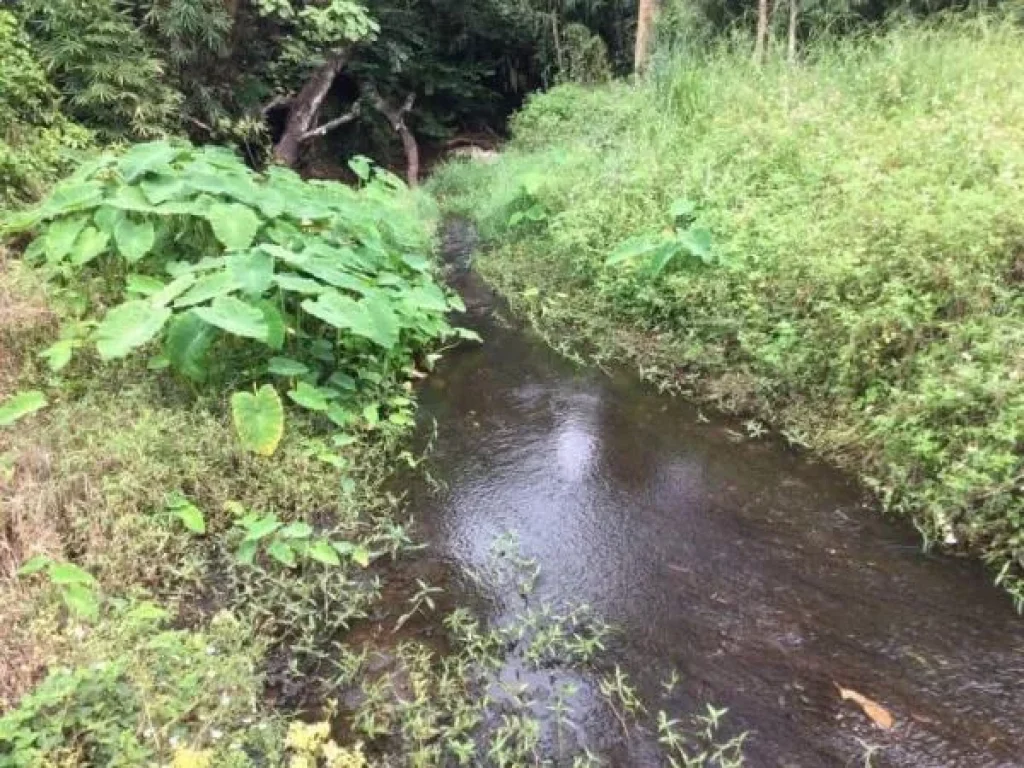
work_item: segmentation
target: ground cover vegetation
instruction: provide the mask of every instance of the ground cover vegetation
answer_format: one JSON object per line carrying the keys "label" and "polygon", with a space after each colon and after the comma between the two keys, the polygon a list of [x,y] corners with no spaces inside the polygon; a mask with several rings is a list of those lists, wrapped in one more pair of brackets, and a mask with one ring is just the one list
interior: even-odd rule
{"label": "ground cover vegetation", "polygon": [[[487,271],[548,332],[594,354],[627,351],[660,381],[696,388],[725,407],[759,409],[788,426],[791,438],[852,459],[930,534],[982,546],[1014,590],[1021,545],[1015,314],[1019,136],[1017,31],[993,22],[898,30],[882,40],[813,42],[826,28],[856,36],[889,7],[811,5],[767,16],[763,70],[749,64],[757,9],[740,4],[567,0],[380,2],[273,0],[19,0],[0,10],[0,642],[0,765],[304,766],[601,764],[577,719],[581,684],[622,729],[646,732],[671,765],[741,765],[743,736],[722,735],[720,709],[677,720],[670,702],[640,702],[625,673],[606,657],[615,635],[584,607],[532,605],[529,596],[539,576],[527,555],[500,541],[492,579],[513,574],[526,606],[510,624],[488,627],[423,579],[394,578],[418,548],[390,481],[397,467],[410,467],[416,380],[428,375],[446,346],[474,338],[447,320],[461,302],[442,286],[431,254],[437,207],[415,185],[421,150],[492,139],[530,90],[564,83],[516,117],[514,146],[495,171],[452,165],[435,184],[448,206],[476,215],[492,246]],[[794,69],[775,61],[790,27],[804,60]],[[609,80],[649,67],[639,88]],[[658,48],[642,43],[658,10]],[[302,177],[344,177],[346,185]]]}
{"label": "ground cover vegetation", "polygon": [[1020,606],[1024,603],[1024,518],[1020,424],[1023,412],[1021,256],[1024,246],[1024,155],[1021,26],[1012,12],[966,18],[896,19],[869,33],[802,36],[796,61],[789,58],[784,33],[768,40],[766,62],[757,67],[749,34],[707,42],[702,24],[668,28],[643,82],[594,88],[566,85],[533,98],[513,122],[513,140],[495,166],[450,163],[432,182],[447,209],[475,217],[489,246],[479,266],[554,343],[596,361],[630,359],[657,384],[697,395],[725,409],[775,423],[786,437],[857,471],[889,509],[912,518],[928,544],[980,554]]}

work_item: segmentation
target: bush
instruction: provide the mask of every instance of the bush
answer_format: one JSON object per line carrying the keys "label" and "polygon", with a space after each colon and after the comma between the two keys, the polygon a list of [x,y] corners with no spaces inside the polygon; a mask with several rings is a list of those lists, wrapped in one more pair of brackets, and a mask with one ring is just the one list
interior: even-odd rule
{"label": "bush", "polygon": [[[744,50],[712,49],[704,60],[673,58],[636,90],[617,85],[596,92],[562,88],[532,100],[516,123],[517,137],[499,165],[443,172],[439,184],[454,206],[474,210],[496,249],[483,263],[488,274],[509,291],[539,288],[571,298],[546,301],[540,323],[587,334],[607,351],[631,338],[623,351],[673,383],[695,389],[727,408],[761,412],[795,439],[856,468],[892,509],[912,515],[927,540],[980,550],[1018,597],[1024,599],[1024,517],[1020,423],[1024,423],[1024,384],[1020,376],[1024,333],[1024,62],[1019,55],[1024,39],[1021,29],[982,18],[969,22],[896,28],[875,39],[824,43],[809,50],[803,67],[774,62],[756,70]],[[713,233],[714,268],[648,274],[606,264],[609,255],[628,239],[664,230],[673,200],[693,200],[698,226]],[[509,228],[502,206],[524,182],[547,215],[543,228]]]}
{"label": "bush", "polygon": [[[258,177],[226,150],[157,143],[137,145],[121,157],[106,155],[82,167],[42,204],[9,220],[8,231],[36,235],[24,256],[65,287],[85,311],[103,315],[98,323],[80,324],[45,353],[55,371],[65,367],[76,349],[91,342],[103,360],[121,358],[155,341],[162,347],[152,366],[167,367],[198,383],[212,377],[249,383],[268,379],[288,382],[292,401],[342,427],[385,416],[407,425],[411,403],[393,390],[412,373],[416,353],[454,333],[444,315],[459,303],[434,281],[428,230],[414,200],[397,178],[354,163],[365,184],[359,191],[334,183],[305,182],[292,172],[277,167]],[[272,387],[264,387],[255,395],[239,393],[232,404],[242,442],[258,453],[271,454],[281,437],[282,407]]]}
{"label": "bush", "polygon": [[0,10],[0,112],[5,118],[5,127],[0,133],[0,209],[37,198],[55,178],[69,167],[69,151],[87,148],[92,141],[89,132],[65,119],[59,111],[57,93],[47,79],[41,64],[33,57],[29,41],[10,12]]}

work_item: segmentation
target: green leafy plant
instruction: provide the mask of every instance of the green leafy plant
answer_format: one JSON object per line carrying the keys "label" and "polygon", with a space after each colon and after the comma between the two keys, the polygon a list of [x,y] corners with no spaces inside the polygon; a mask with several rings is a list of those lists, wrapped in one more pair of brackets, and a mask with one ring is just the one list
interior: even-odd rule
{"label": "green leafy plant", "polygon": [[8,426],[33,413],[47,406],[46,396],[41,392],[36,390],[17,392],[0,404],[0,427]]}
{"label": "green leafy plant", "polygon": [[714,263],[711,233],[705,228],[696,226],[695,204],[686,198],[673,201],[670,211],[674,222],[674,226],[656,235],[646,235],[630,238],[622,242],[605,261],[605,267],[627,264],[634,265],[643,264],[645,272],[652,277],[657,277],[674,262],[678,263],[680,259],[687,259],[686,263],[708,266]]}
{"label": "green leafy plant", "polygon": [[173,517],[177,519],[191,532],[198,535],[206,534],[206,521],[204,513],[184,495],[179,490],[168,495],[165,505],[166,509]]}
{"label": "green leafy plant", "polygon": [[[268,373],[292,379],[291,402],[338,425],[347,425],[372,405],[378,418],[408,409],[385,395],[413,372],[416,351],[456,334],[445,314],[461,304],[435,282],[427,232],[417,214],[410,215],[408,194],[396,177],[378,171],[358,190],[332,183],[308,182],[279,167],[257,176],[232,154],[221,149],[157,142],[135,146],[122,156],[106,155],[84,166],[39,206],[11,218],[6,231],[35,236],[24,257],[86,301],[100,316],[81,338],[64,340],[47,352],[62,367],[83,344],[92,343],[102,360],[119,359],[148,346],[161,349],[154,361],[199,384],[217,373],[252,382]],[[284,429],[279,399],[269,384],[251,393],[237,395],[231,411],[244,447],[265,456],[273,453]]]}
{"label": "green leafy plant", "polygon": [[86,571],[71,563],[56,561],[46,555],[37,555],[26,561],[18,571],[18,576],[29,576],[42,573],[52,585],[58,589],[63,601],[71,613],[81,618],[92,620],[98,618],[100,599],[95,578]]}
{"label": "green leafy plant", "polygon": [[343,557],[363,567],[368,567],[372,555],[364,546],[345,541],[339,541],[316,534],[312,526],[304,522],[283,523],[275,514],[262,514],[249,512],[236,521],[236,526],[242,533],[242,538],[236,553],[236,559],[243,564],[253,564],[260,550],[273,560],[290,568],[295,568],[304,560],[336,567],[341,565]]}

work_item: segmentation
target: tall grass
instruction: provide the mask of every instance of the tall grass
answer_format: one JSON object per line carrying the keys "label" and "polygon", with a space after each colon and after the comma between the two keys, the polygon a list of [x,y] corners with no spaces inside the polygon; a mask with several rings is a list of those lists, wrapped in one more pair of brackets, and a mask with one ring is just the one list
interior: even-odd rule
{"label": "tall grass", "polygon": [[[607,353],[630,355],[648,371],[730,408],[767,416],[791,437],[858,470],[892,510],[911,515],[926,539],[981,552],[1020,602],[1024,597],[1024,208],[1024,30],[990,18],[894,27],[871,38],[818,41],[795,66],[776,60],[757,70],[745,49],[727,45],[693,56],[663,55],[650,79],[636,87],[621,83],[595,90],[567,86],[535,98],[515,121],[515,140],[495,167],[449,166],[434,185],[450,209],[473,213],[492,247],[482,266],[509,293],[528,292],[535,319],[550,334],[570,334]],[[611,251],[629,236],[660,231],[671,223],[669,204],[681,196],[697,203],[698,223],[713,231],[716,267],[672,270],[657,278],[603,264]],[[525,222],[511,214],[526,207],[537,214]]]}

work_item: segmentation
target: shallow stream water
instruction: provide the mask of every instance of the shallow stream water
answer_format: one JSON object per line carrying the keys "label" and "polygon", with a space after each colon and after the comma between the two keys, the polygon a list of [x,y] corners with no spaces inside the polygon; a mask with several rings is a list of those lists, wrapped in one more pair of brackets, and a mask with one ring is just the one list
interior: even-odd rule
{"label": "shallow stream water", "polygon": [[[742,427],[722,418],[705,419],[687,402],[657,394],[631,374],[614,375],[578,368],[502,317],[500,306],[466,264],[473,245],[470,231],[457,223],[448,227],[447,252],[470,310],[466,320],[487,342],[451,353],[421,391],[421,412],[438,426],[430,471],[444,483],[439,490],[412,493],[412,511],[420,537],[451,574],[486,573],[495,540],[514,533],[524,556],[535,560],[541,572],[529,602],[587,603],[618,629],[609,651],[648,701],[677,714],[709,703],[729,708],[728,732],[748,731],[748,764],[756,766],[853,766],[930,766],[1024,766],[1024,621],[977,564],[922,553],[914,529],[883,517],[848,478],[773,441],[739,438]],[[455,576],[446,588],[476,600],[495,622],[521,608],[524,598],[510,585]],[[619,765],[656,765],[652,735],[630,739],[597,719],[606,740],[624,742],[608,752]],[[856,690],[890,710],[896,725],[886,732],[874,725],[854,702],[840,700],[837,686]],[[680,684],[668,695],[662,685],[675,671]],[[582,680],[584,697],[594,692],[593,681]]]}

